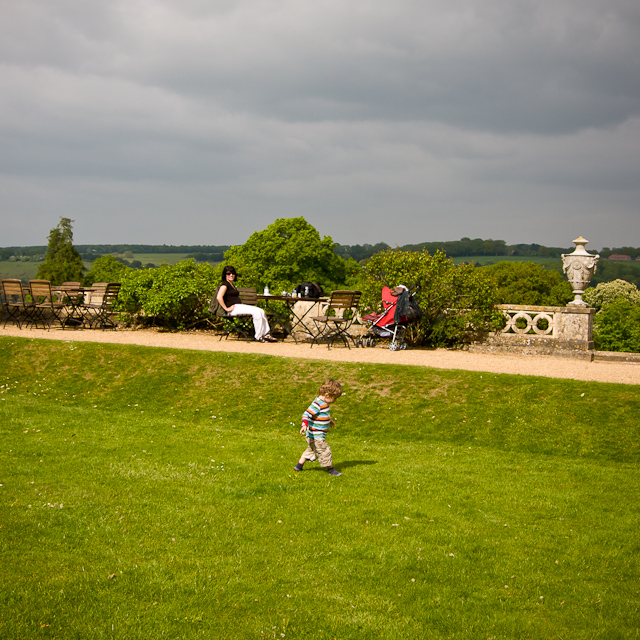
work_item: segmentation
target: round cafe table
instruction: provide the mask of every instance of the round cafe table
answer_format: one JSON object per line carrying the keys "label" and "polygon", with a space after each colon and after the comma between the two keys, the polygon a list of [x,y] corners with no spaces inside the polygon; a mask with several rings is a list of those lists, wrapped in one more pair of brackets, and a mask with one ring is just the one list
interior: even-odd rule
{"label": "round cafe table", "polygon": [[[315,306],[315,303],[329,302],[329,298],[325,297],[316,298],[287,296],[279,295],[270,295],[258,294],[257,299],[266,303],[273,302],[278,302],[283,303],[287,306],[288,312],[286,316],[276,311],[271,312],[276,322],[286,334],[292,337],[297,344],[298,340],[293,332],[297,329],[308,335],[311,339],[315,336],[310,329],[305,325],[304,320]],[[308,302],[313,303],[301,311],[296,311],[295,307],[297,302]]]}

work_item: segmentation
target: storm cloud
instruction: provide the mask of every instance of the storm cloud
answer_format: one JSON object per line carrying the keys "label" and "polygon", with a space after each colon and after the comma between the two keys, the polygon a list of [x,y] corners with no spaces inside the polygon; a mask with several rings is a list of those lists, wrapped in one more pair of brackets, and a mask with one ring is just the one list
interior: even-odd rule
{"label": "storm cloud", "polygon": [[582,234],[596,247],[640,244],[640,4],[634,0],[563,0],[359,1],[349,2],[153,0],[22,0],[0,3],[0,215],[4,223],[0,246],[42,244],[60,216],[73,218],[76,243],[233,244],[280,217],[301,216],[342,244],[386,241],[391,244],[478,237],[565,246]]}

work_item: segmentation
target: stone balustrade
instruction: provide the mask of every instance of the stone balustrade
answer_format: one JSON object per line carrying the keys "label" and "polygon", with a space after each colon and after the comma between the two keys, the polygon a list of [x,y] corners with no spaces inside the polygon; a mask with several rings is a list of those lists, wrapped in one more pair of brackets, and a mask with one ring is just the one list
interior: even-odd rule
{"label": "stone balustrade", "polygon": [[496,305],[504,313],[506,322],[503,330],[491,333],[482,343],[474,344],[471,349],[475,351],[551,355],[559,355],[592,360],[594,351],[593,334],[593,317],[596,311],[592,308],[577,306],[558,307],[546,306],[505,305]]}

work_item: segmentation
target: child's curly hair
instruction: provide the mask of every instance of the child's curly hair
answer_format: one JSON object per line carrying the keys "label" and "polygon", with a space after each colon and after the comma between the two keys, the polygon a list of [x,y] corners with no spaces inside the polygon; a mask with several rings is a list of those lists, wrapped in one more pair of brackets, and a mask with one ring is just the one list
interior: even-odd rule
{"label": "child's curly hair", "polygon": [[336,401],[342,394],[342,387],[340,383],[332,379],[327,379],[321,386],[319,390],[318,395],[323,396],[328,399],[332,401]]}

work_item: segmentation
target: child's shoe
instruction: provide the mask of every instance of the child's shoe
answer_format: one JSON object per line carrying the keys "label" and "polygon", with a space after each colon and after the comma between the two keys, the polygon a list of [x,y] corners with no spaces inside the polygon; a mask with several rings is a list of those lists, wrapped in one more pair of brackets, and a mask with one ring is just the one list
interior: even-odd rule
{"label": "child's shoe", "polygon": [[342,474],[332,467],[332,468],[329,469],[329,474],[333,476],[341,476]]}
{"label": "child's shoe", "polygon": [[298,463],[294,466],[294,470],[298,471],[302,471],[303,470],[303,466]]}

